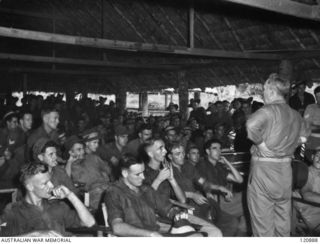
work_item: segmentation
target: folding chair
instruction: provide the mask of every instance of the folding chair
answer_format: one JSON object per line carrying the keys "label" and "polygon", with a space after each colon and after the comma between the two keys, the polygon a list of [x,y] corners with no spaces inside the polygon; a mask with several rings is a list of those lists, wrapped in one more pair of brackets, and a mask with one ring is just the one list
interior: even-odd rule
{"label": "folding chair", "polygon": [[0,194],[7,194],[5,195],[11,194],[11,202],[16,202],[18,190],[17,188],[10,188],[6,189],[0,189]]}
{"label": "folding chair", "polygon": [[295,235],[304,236],[319,236],[320,232],[320,220],[319,222],[316,226],[312,226],[310,222],[303,216],[301,209],[301,205],[298,204],[300,203],[305,204],[311,207],[315,207],[320,209],[320,203],[312,202],[313,201],[308,201],[302,198],[300,194],[299,195],[295,194],[292,198],[293,202],[293,216],[296,220],[294,232],[293,234]]}
{"label": "folding chair", "polygon": [[308,178],[309,169],[307,164],[302,161],[298,160],[293,160],[292,164],[293,176],[293,186],[292,205],[291,234],[295,236],[310,236],[319,235],[320,231],[320,224],[312,228],[308,221],[303,215],[301,211],[301,203],[306,204],[313,207],[320,207],[320,203],[309,201],[303,199],[299,191],[304,187],[307,182]]}
{"label": "folding chair", "polygon": [[7,189],[0,189],[0,196],[1,194],[0,201],[0,214],[1,214],[6,205],[11,202],[16,202],[17,198],[18,190],[17,188],[9,188]]}
{"label": "folding chair", "polygon": [[[0,214],[1,216],[2,212],[7,204],[11,202],[16,202],[18,190],[17,188],[9,188],[7,189],[0,189],[0,196],[1,194],[0,200],[1,198],[0,205]],[[0,232],[1,230],[1,226],[5,223],[1,223],[1,218],[0,221]]]}
{"label": "folding chair", "polygon": [[[91,227],[87,227],[69,228],[66,230],[78,236],[91,236],[102,237],[107,236],[109,237],[114,236],[110,227],[109,228],[107,209],[105,203],[101,203],[101,210],[103,218],[104,223],[99,223],[99,222],[96,217],[97,225]],[[88,192],[84,192],[84,203],[86,207],[89,207],[90,203],[90,196]],[[100,211],[97,212],[100,214]]]}

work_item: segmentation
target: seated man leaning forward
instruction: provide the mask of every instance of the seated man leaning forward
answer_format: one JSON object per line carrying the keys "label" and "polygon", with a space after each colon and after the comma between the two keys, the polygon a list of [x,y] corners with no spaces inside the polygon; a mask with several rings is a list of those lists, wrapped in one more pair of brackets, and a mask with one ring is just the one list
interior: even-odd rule
{"label": "seated man leaning forward", "polygon": [[[149,186],[143,184],[145,167],[143,163],[138,161],[131,156],[120,161],[122,175],[119,181],[115,182],[107,191],[105,198],[109,216],[109,221],[113,230],[115,235],[122,236],[146,236],[148,237],[165,235],[170,227],[168,229],[164,224],[161,229],[159,223],[157,220],[156,214],[162,217],[172,220],[180,213],[180,210],[173,206],[169,201],[159,197],[158,193]],[[194,216],[188,214],[188,218],[190,222],[201,226],[200,231],[205,232],[210,236],[221,236],[220,230],[208,222]]]}
{"label": "seated man leaning forward", "polygon": [[[300,191],[303,198],[305,200],[318,203],[320,204],[320,148],[318,148],[312,156],[313,164],[309,166],[308,175],[308,179],[306,184]],[[310,228],[312,229],[320,224],[320,208],[309,204],[300,203],[298,202],[297,204],[300,210],[302,216],[306,221]]]}
{"label": "seated man leaning forward", "polygon": [[48,171],[51,175],[51,182],[55,185],[64,185],[70,190],[77,194],[78,194],[78,190],[75,188],[71,179],[67,174],[65,168],[59,165],[58,166],[57,145],[55,142],[43,137],[38,139],[35,143],[33,147],[33,157],[35,160],[35,162],[44,164],[48,167]]}
{"label": "seated man leaning forward", "polygon": [[[240,173],[225,157],[221,156],[221,143],[218,139],[213,139],[205,142],[205,151],[207,155],[206,159],[199,163],[196,167],[200,175],[207,180],[212,183],[224,187],[228,187],[229,183],[236,184],[243,184],[243,178]],[[235,217],[239,218],[240,222],[238,229],[238,235],[241,231],[243,235],[247,232],[246,219],[245,221],[243,198],[243,192],[234,192],[232,197],[228,197],[220,198],[220,206],[223,211]]]}
{"label": "seated man leaning forward", "polygon": [[[66,228],[83,226],[90,227],[94,225],[95,221],[93,217],[76,195],[66,187],[62,185],[58,186],[54,186],[50,180],[50,176],[47,165],[41,164],[29,164],[24,166],[21,170],[20,180],[26,191],[25,197],[20,201],[8,204],[0,218],[1,226],[0,236],[67,236]],[[70,208],[64,201],[50,201],[51,198],[58,199],[68,199],[74,210]]]}
{"label": "seated man leaning forward", "polygon": [[90,207],[94,210],[98,209],[103,195],[109,184],[113,179],[112,171],[107,162],[104,162],[100,157],[95,154],[97,148],[99,144],[99,136],[97,132],[93,129],[85,132],[84,137],[84,141],[85,145],[84,149],[86,153],[83,157],[83,148],[82,144],[78,143],[72,142],[73,146],[69,151],[69,155],[71,151],[76,158],[72,163],[71,166],[67,165],[71,173],[71,177],[74,183],[84,184],[84,190],[89,193]]}
{"label": "seated man leaning forward", "polygon": [[206,219],[210,220],[219,228],[220,228],[224,236],[236,236],[239,222],[237,218],[229,214],[229,212],[221,210],[217,202],[211,197],[205,197],[201,192],[209,192],[213,191],[223,193],[229,200],[232,196],[232,194],[228,189],[223,186],[215,185],[200,176],[195,167],[189,163],[185,161],[185,150],[181,143],[175,143],[170,147],[168,156],[172,163],[173,173],[177,182],[187,197],[187,203],[195,208],[194,215]]}

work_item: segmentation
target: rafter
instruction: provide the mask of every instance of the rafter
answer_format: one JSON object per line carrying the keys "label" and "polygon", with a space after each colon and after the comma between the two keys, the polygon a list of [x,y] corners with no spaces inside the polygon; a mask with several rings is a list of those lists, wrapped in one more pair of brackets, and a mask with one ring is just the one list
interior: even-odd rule
{"label": "rafter", "polygon": [[92,71],[82,70],[62,69],[46,69],[40,68],[20,67],[16,67],[12,68],[0,67],[0,72],[3,71],[9,73],[32,73],[47,74],[68,75],[76,75],[97,76],[109,76],[107,77],[113,76],[117,76],[122,75],[127,73],[122,73],[111,71],[112,72],[100,71]]}
{"label": "rafter", "polygon": [[[142,30],[144,33],[148,33],[148,38],[152,40],[152,43],[157,43],[158,41],[158,37],[155,37],[156,32],[157,32],[149,21],[150,21],[148,17],[150,15],[151,9],[145,8],[147,7],[143,5],[146,4],[142,2],[139,4],[134,4],[136,13],[137,12],[140,13],[140,16],[138,17],[133,14],[133,17],[132,15],[133,9],[131,12],[130,10],[131,18],[135,19],[136,22],[140,27],[144,29]],[[148,25],[144,24],[146,23],[150,23]],[[160,25],[161,24],[157,24],[156,26]],[[152,18],[152,17],[153,16],[149,17]],[[157,17],[156,20],[158,20]]]}
{"label": "rafter", "polygon": [[17,61],[36,62],[44,63],[63,64],[77,65],[90,66],[104,67],[119,68],[125,68],[140,69],[171,70],[175,70],[181,66],[179,65],[153,64],[148,63],[146,64],[127,63],[106,61],[82,59],[56,57],[39,56],[29,55],[13,54],[7,53],[0,53],[0,59],[5,60],[13,60]]}
{"label": "rafter", "polygon": [[139,38],[145,42],[146,42],[146,40],[144,36],[140,32],[132,22],[132,21],[128,19],[118,7],[112,2],[111,3],[111,4],[114,9],[127,23],[133,30]]}
{"label": "rafter", "polygon": [[[292,35],[294,39],[299,45],[302,49],[306,49],[306,47],[302,42],[298,36],[296,35],[292,29],[293,28],[289,28],[289,31],[291,35]],[[312,59],[313,63],[319,68],[320,66],[319,62],[313,58]]]}
{"label": "rafter", "polygon": [[292,16],[316,21],[320,21],[320,9],[319,5],[311,5],[300,3],[295,1],[287,0],[223,0],[221,1],[227,2],[245,5],[248,6],[262,9],[283,14]]}
{"label": "rafter", "polygon": [[38,18],[49,19],[62,20],[66,20],[67,18],[60,16],[53,15],[40,13],[27,11],[22,10],[12,9],[8,8],[0,7],[0,13],[3,13],[12,14],[25,16]]}
{"label": "rafter", "polygon": [[69,35],[57,34],[42,32],[12,28],[4,27],[0,27],[0,36],[1,36],[47,42],[83,46],[97,48],[130,52],[143,52],[158,53],[172,55],[188,56],[209,57],[221,58],[242,59],[272,60],[277,60],[282,59],[281,55],[273,54],[265,54],[245,52],[227,51],[198,48],[190,48],[179,46],[175,46],[159,44],[144,43],[124,41],[104,39],[97,38],[83,37]]}
{"label": "rafter", "polygon": [[223,17],[223,19],[225,23],[230,30],[233,36],[236,40],[239,47],[241,51],[244,51],[245,49],[238,35],[232,26],[230,22],[227,18],[228,17]]}
{"label": "rafter", "polygon": [[176,26],[168,15],[167,12],[162,9],[162,6],[160,6],[157,4],[156,6],[158,7],[159,11],[163,14],[165,18],[173,29],[174,29],[179,36],[184,42],[187,46],[187,40],[186,38]]}
{"label": "rafter", "polygon": [[317,43],[318,45],[320,42],[319,37],[317,35],[313,30],[309,30],[309,32],[312,37]]}
{"label": "rafter", "polygon": [[204,18],[203,21],[200,16],[200,15],[197,14],[196,17],[200,22],[204,28],[205,28],[208,33],[210,37],[215,43],[218,47],[220,49],[224,50],[224,48],[217,38],[215,36],[206,22]]}
{"label": "rafter", "polygon": [[190,48],[194,48],[194,21],[195,11],[194,7],[193,0],[191,0],[190,2],[188,16],[189,29],[188,27],[189,35],[189,43],[188,43]]}

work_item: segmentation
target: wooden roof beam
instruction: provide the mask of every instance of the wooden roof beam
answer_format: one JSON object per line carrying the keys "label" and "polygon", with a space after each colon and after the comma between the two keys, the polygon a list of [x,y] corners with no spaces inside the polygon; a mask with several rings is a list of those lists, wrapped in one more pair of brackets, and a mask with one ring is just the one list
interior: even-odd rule
{"label": "wooden roof beam", "polygon": [[[306,50],[306,47],[300,39],[295,33],[292,29],[293,28],[289,28],[289,31],[291,35],[292,35],[294,39],[299,45],[302,49]],[[319,62],[316,59],[312,58],[313,63],[319,68],[320,66]]]}
{"label": "wooden roof beam", "polygon": [[216,65],[216,62],[208,61],[197,62],[169,63],[156,63],[140,64],[132,63],[116,62],[104,60],[104,61],[88,59],[76,59],[72,58],[56,57],[40,56],[20,54],[4,53],[0,53],[0,60],[7,60],[27,62],[34,63],[43,63],[54,64],[87,66],[98,67],[121,68],[127,69],[148,70],[170,71],[187,70],[204,69],[211,68]]}
{"label": "wooden roof beam", "polygon": [[320,70],[318,69],[310,69],[303,71],[307,74],[309,75],[307,76],[311,78],[311,80],[318,81],[320,80]]}
{"label": "wooden roof beam", "polygon": [[221,1],[227,2],[245,5],[248,6],[262,9],[278,13],[292,16],[307,19],[316,21],[320,21],[320,6],[318,5],[311,5],[300,3],[295,1],[287,0],[223,0]]}
{"label": "wooden roof beam", "polygon": [[10,73],[31,73],[50,74],[59,74],[64,75],[62,74],[69,75],[92,75],[96,76],[101,75],[108,75],[115,74],[114,72],[110,72],[92,71],[80,70],[60,69],[51,69],[31,68],[19,68],[16,67],[12,68],[1,68],[0,71],[6,71]]}
{"label": "wooden roof beam", "polygon": [[34,12],[27,11],[15,9],[8,8],[2,7],[0,7],[0,13],[4,13],[18,15],[26,16],[30,17],[39,18],[47,19],[58,20],[67,20],[67,18],[66,17],[58,16],[51,14],[46,14]]}
{"label": "wooden roof beam", "polygon": [[141,64],[120,62],[116,62],[104,60],[104,61],[88,59],[78,59],[72,58],[56,57],[40,56],[20,54],[4,53],[0,53],[0,60],[7,60],[37,63],[61,64],[66,65],[79,65],[97,67],[123,68],[127,69],[150,70],[168,71],[200,69],[206,68],[210,68],[217,63],[209,61],[201,62],[195,62],[173,63],[153,63]]}
{"label": "wooden roof beam", "polygon": [[0,59],[5,60],[10,60],[30,62],[48,63],[61,64],[79,65],[90,66],[104,67],[119,68],[143,69],[160,70],[171,70],[169,71],[175,70],[181,67],[183,65],[178,65],[156,64],[145,64],[127,63],[107,61],[84,59],[65,58],[59,57],[38,56],[32,55],[15,54],[7,53],[0,53]]}
{"label": "wooden roof beam", "polygon": [[190,48],[182,46],[176,46],[159,44],[155,44],[135,42],[124,41],[104,39],[59,34],[57,34],[12,28],[4,27],[0,27],[0,36],[7,37],[31,40],[73,45],[104,49],[115,50],[130,52],[144,52],[176,55],[185,56],[208,57],[220,58],[239,59],[271,60],[278,60],[282,59],[282,55],[274,54],[256,53],[229,51],[205,49],[201,48]]}
{"label": "wooden roof beam", "polygon": [[129,75],[133,74],[133,72],[127,71],[128,72],[106,71],[96,71],[82,70],[64,69],[60,69],[40,68],[20,67],[1,67],[0,70],[0,74],[1,72],[12,73],[29,73],[40,74],[61,75],[74,75],[98,77],[109,77],[107,78],[115,77],[119,77],[125,75]]}

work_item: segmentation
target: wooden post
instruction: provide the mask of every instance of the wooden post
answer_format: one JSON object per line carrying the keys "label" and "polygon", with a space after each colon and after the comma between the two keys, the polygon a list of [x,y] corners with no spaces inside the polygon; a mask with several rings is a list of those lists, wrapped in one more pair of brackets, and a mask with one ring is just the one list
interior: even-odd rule
{"label": "wooden post", "polygon": [[[101,0],[101,38],[103,39],[105,36],[105,32],[104,30],[106,25],[105,20],[106,22],[105,17],[105,9],[104,11],[105,7],[105,0]],[[102,52],[102,60],[107,60],[107,56],[105,52]]]}
{"label": "wooden post", "polygon": [[142,91],[144,92],[139,93],[139,99],[140,109],[142,112],[142,114],[144,117],[149,116],[148,105],[148,93],[146,91]]}
{"label": "wooden post", "polygon": [[11,88],[12,84],[11,83],[7,83],[6,88],[5,97],[6,101],[6,105],[8,105],[8,103],[11,99],[12,93],[12,86]]}
{"label": "wooden post", "polygon": [[194,9],[193,0],[190,1],[189,12],[189,46],[190,48],[194,48]]}
{"label": "wooden post", "polygon": [[289,60],[282,60],[280,63],[279,70],[279,74],[281,78],[289,80],[291,82],[292,82],[293,74],[293,65],[291,61]]}
{"label": "wooden post", "polygon": [[286,98],[288,103],[290,97],[291,89],[293,74],[293,65],[291,61],[289,60],[282,60],[279,66],[279,76],[284,79],[288,80],[290,83],[289,93]]}
{"label": "wooden post", "polygon": [[23,97],[26,98],[27,92],[27,88],[28,90],[27,86],[28,80],[27,79],[27,75],[25,72],[23,75]]}
{"label": "wooden post", "polygon": [[67,82],[65,91],[66,95],[66,103],[68,107],[69,108],[71,104],[71,102],[74,98],[74,92],[73,94],[72,89],[70,83],[68,83]]}
{"label": "wooden post", "polygon": [[104,0],[101,0],[101,21],[100,19],[101,23],[101,38],[104,38],[104,29],[105,25],[104,21],[105,23],[104,10],[105,7]]}
{"label": "wooden post", "polygon": [[146,117],[149,116],[148,103],[148,92],[145,91],[140,93],[141,102],[142,116]]}
{"label": "wooden post", "polygon": [[178,84],[179,90],[178,88],[179,98],[179,106],[182,120],[185,121],[187,120],[188,112],[188,82],[185,78],[185,72],[179,72],[178,75]]}
{"label": "wooden post", "polygon": [[88,80],[81,80],[82,85],[81,90],[82,99],[84,99],[88,98],[88,92],[89,88],[88,90],[89,85],[87,81]]}
{"label": "wooden post", "polygon": [[[52,32],[55,33],[56,31],[56,21],[53,17],[52,22]],[[55,43],[52,43],[52,57],[54,58],[56,56]],[[52,66],[52,70],[55,70],[56,68],[56,64],[53,63]],[[52,15],[55,16],[55,10],[56,9],[52,8]]]}
{"label": "wooden post", "polygon": [[125,86],[123,85],[125,84],[119,84],[119,89],[117,94],[116,95],[116,104],[117,108],[119,108],[121,114],[123,113],[126,108],[126,93],[127,91]]}
{"label": "wooden post", "polygon": [[195,91],[194,94],[194,99],[200,99],[200,96],[201,92],[199,91]]}
{"label": "wooden post", "polygon": [[168,106],[168,93],[163,94],[165,95],[165,110]]}
{"label": "wooden post", "polygon": [[142,110],[142,93],[137,94],[139,95],[139,99],[138,100],[139,104],[139,108],[137,109]]}

